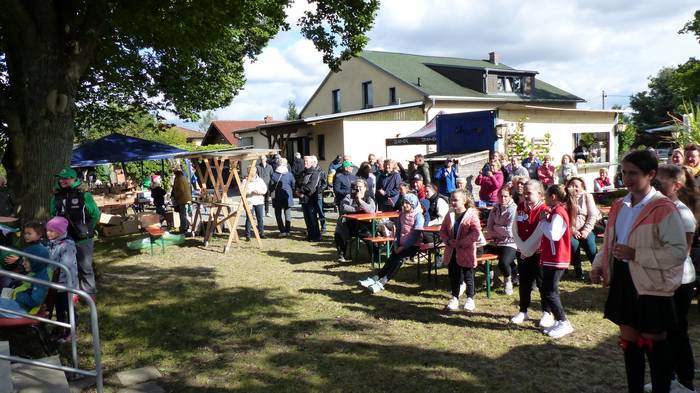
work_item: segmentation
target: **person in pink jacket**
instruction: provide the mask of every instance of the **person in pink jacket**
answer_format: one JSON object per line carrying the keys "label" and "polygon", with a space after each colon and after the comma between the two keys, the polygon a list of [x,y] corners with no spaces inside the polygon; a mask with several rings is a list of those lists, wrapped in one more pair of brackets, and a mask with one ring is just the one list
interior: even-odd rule
{"label": "person in pink jacket", "polygon": [[540,166],[537,171],[538,176],[538,180],[542,183],[545,188],[555,183],[554,182],[556,170],[555,166],[551,162],[551,156],[545,156],[544,161]]}
{"label": "person in pink jacket", "polygon": [[471,311],[475,310],[474,294],[475,296],[474,273],[476,262],[477,241],[483,237],[478,212],[471,198],[463,190],[457,190],[451,194],[450,202],[453,209],[448,214],[441,225],[440,236],[445,245],[444,260],[447,261],[450,280],[452,297],[446,308],[450,310],[457,310],[459,306],[460,287],[466,282],[467,292],[467,299],[464,306],[464,310]]}
{"label": "person in pink jacket", "polygon": [[475,180],[475,184],[480,186],[479,195],[479,199],[484,202],[489,206],[495,205],[498,201],[498,191],[502,186],[504,182],[503,172],[501,170],[500,163],[495,159],[490,165],[485,167],[484,171],[477,176]]}

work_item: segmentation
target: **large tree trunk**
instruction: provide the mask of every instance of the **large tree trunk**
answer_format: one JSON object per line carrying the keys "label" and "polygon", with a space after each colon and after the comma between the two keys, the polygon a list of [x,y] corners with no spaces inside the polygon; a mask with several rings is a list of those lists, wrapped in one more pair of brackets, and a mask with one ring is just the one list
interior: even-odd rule
{"label": "large tree trunk", "polygon": [[45,48],[41,56],[23,55],[22,70],[25,83],[20,92],[12,97],[8,120],[8,132],[10,136],[7,153],[4,160],[8,175],[8,183],[18,203],[19,215],[24,220],[45,219],[48,215],[49,200],[55,183],[54,176],[59,170],[69,164],[73,137],[73,119],[72,110],[76,88],[76,84],[66,80],[67,66],[61,55],[51,48]]}

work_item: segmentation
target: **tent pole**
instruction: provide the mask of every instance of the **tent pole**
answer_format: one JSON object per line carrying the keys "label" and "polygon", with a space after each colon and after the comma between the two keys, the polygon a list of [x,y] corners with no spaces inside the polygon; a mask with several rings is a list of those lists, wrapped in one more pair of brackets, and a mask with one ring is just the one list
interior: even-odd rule
{"label": "tent pole", "polygon": [[140,161],[140,180],[143,185],[144,177],[144,166],[143,161]]}
{"label": "tent pole", "polygon": [[165,175],[164,165],[164,161],[165,160],[161,159],[161,177],[164,177]]}

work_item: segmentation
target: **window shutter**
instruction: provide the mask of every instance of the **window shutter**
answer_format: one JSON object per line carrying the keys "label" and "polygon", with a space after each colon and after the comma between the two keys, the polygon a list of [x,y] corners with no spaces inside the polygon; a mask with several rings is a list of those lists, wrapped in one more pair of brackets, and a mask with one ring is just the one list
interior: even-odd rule
{"label": "window shutter", "polygon": [[497,86],[497,75],[488,75],[486,81],[486,94],[492,94],[497,92],[498,91]]}

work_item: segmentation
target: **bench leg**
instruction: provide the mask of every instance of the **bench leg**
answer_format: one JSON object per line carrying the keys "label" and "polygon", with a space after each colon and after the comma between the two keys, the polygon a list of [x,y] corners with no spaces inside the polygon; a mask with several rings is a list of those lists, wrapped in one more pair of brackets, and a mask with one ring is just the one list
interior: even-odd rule
{"label": "bench leg", "polygon": [[490,275],[491,269],[491,261],[487,261],[485,262],[486,274],[487,294],[487,298],[491,299],[491,273]]}

